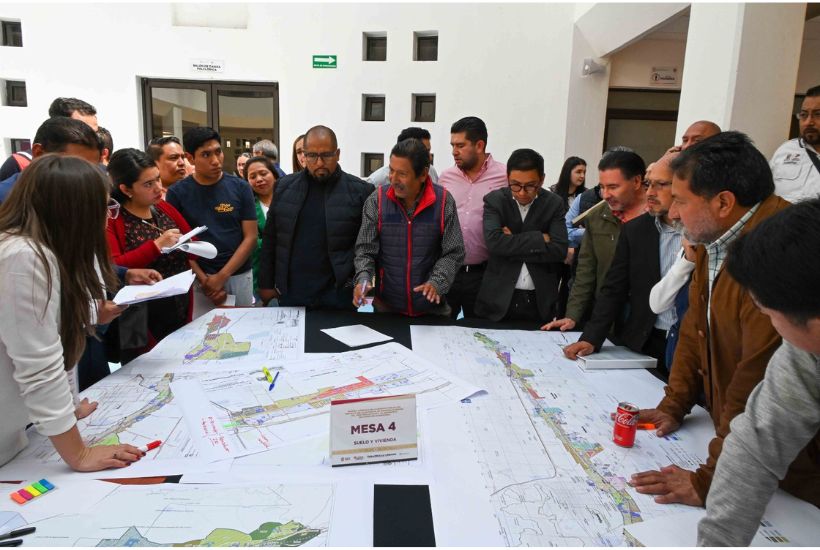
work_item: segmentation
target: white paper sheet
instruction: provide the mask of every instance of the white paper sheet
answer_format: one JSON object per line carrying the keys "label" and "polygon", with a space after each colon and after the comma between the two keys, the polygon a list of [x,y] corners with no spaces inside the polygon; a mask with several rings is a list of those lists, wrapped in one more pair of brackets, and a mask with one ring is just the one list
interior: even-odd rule
{"label": "white paper sheet", "polygon": [[321,331],[350,347],[356,347],[369,344],[392,340],[392,337],[381,333],[361,324],[328,329],[322,329]]}
{"label": "white paper sheet", "polygon": [[207,226],[200,226],[195,228],[194,228],[186,234],[182,235],[175,245],[171,247],[165,247],[160,250],[164,255],[172,252],[176,250],[189,241],[195,236],[204,232],[208,230]]}
{"label": "white paper sheet", "polygon": [[280,307],[276,308],[236,308],[214,309],[167,336],[149,352],[133,362],[140,372],[179,372],[195,370],[251,369],[271,368],[275,361],[292,361],[302,358],[304,354],[305,326],[305,308]]}
{"label": "white paper sheet", "polygon": [[365,505],[366,489],[349,488],[343,506],[347,509],[339,514],[346,520],[336,522],[338,488],[332,483],[275,483],[258,481],[252,484],[236,485],[186,485],[168,484],[141,486],[120,486],[83,513],[59,516],[35,522],[36,532],[26,536],[25,545],[30,546],[169,546],[186,544],[192,546],[327,546],[333,532],[339,530],[337,544],[367,544],[367,538],[359,535],[358,528],[372,508]]}
{"label": "white paper sheet", "polygon": [[[0,514],[11,522],[15,513],[22,518],[25,524],[41,521],[45,519],[67,513],[80,513],[93,506],[100,500],[116,489],[117,485],[113,483],[93,480],[81,480],[67,476],[43,476],[56,488],[20,506],[8,497],[9,494],[25,487],[44,478],[33,478],[21,484],[0,484]],[[8,531],[0,520],[0,534]],[[17,528],[8,526],[12,529]]]}
{"label": "white paper sheet", "polygon": [[[438,484],[432,494],[438,541],[448,545],[497,544],[497,538],[484,543],[470,531],[472,524],[493,521],[489,529],[501,535],[505,546],[621,546],[627,544],[622,525],[680,511],[681,506],[656,504],[652,498],[635,492],[626,482],[633,473],[674,463],[693,471],[704,459],[711,434],[681,430],[663,439],[645,431],[638,432],[635,446],[626,450],[612,443],[612,423],[609,417],[619,401],[630,400],[644,406],[655,406],[662,395],[662,384],[644,370],[585,373],[576,362],[564,358],[562,349],[574,335],[536,331],[487,330],[458,327],[410,327],[415,351],[453,373],[488,390],[488,395],[469,400],[450,414],[440,413],[432,427],[432,462]],[[461,511],[476,521],[458,521]]]}
{"label": "white paper sheet", "polygon": [[131,285],[121,288],[114,298],[113,302],[119,305],[130,305],[156,299],[169,297],[183,294],[188,292],[196,277],[191,269],[178,274],[151,285]]}
{"label": "white paper sheet", "polygon": [[[816,546],[820,540],[820,510],[812,505],[778,489],[769,503],[759,529],[750,546],[779,547],[802,546]],[[628,526],[626,530],[646,547],[696,547],[698,522],[707,515],[705,509],[699,508],[685,512],[654,519]]]}
{"label": "white paper sheet", "polygon": [[215,258],[218,252],[215,246],[209,242],[201,241],[194,242],[190,242],[179,245],[178,250],[193,255],[206,258],[207,259],[211,259]]}

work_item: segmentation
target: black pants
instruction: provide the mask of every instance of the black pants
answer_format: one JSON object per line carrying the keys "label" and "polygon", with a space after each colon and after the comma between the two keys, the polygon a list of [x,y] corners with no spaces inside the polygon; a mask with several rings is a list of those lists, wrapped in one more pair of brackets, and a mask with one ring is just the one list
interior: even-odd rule
{"label": "black pants", "polygon": [[512,320],[531,321],[539,323],[542,321],[536,301],[536,291],[523,290],[515,289],[513,295],[511,302],[504,320]]}
{"label": "black pants", "polygon": [[481,264],[474,266],[463,266],[457,274],[453,284],[445,297],[452,310],[449,317],[456,319],[463,308],[465,318],[476,318],[474,311],[474,306],[481,284],[486,264]]}
{"label": "black pants", "polygon": [[665,360],[667,343],[667,331],[653,328],[649,338],[641,351],[643,354],[648,355],[657,359],[657,367],[654,371],[658,377],[665,381],[668,381],[668,371]]}

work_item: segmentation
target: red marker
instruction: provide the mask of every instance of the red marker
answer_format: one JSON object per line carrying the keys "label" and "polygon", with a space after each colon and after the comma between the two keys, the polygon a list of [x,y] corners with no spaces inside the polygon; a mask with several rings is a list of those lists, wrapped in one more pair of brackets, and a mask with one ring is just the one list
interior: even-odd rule
{"label": "red marker", "polygon": [[142,447],[139,449],[145,453],[158,447],[163,443],[159,440],[156,440],[149,443],[144,447]]}

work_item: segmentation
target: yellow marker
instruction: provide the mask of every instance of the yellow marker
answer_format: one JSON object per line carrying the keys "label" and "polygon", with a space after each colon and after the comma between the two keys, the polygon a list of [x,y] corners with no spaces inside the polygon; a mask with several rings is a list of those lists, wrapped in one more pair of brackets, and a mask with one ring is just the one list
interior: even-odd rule
{"label": "yellow marker", "polygon": [[25,488],[25,490],[29,492],[32,496],[36,497],[41,495],[42,493],[36,489],[31,485]]}
{"label": "yellow marker", "polygon": [[269,383],[273,383],[273,378],[267,367],[263,367],[263,373],[265,374],[266,378]]}

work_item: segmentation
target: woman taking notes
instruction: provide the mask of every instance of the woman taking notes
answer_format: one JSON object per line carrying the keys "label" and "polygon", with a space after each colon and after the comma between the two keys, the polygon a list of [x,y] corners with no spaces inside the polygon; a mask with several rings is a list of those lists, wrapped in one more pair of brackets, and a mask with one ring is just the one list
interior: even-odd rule
{"label": "woman taking notes", "polygon": [[[76,426],[75,408],[65,370],[76,364],[84,349],[87,335],[92,333],[90,301],[105,299],[105,289],[115,289],[117,285],[108,255],[105,234],[107,216],[108,186],[104,176],[97,167],[81,159],[67,156],[44,155],[26,168],[6,201],[0,208],[0,364],[0,465],[6,463],[28,444],[24,429],[30,422],[42,434],[48,436],[64,461],[76,471],[91,471],[123,467],[141,458],[145,453],[130,445],[86,447]],[[95,262],[99,263],[105,285],[95,270]]]}
{"label": "woman taking notes", "polygon": [[[112,197],[122,204],[119,217],[107,220],[107,236],[113,262],[117,265],[130,268],[149,268],[157,270],[164,279],[191,269],[187,255],[182,250],[162,255],[161,248],[174,246],[182,234],[190,231],[189,225],[175,208],[162,199],[162,187],[158,168],[148,155],[138,149],[121,149],[112,154],[108,167],[108,173],[113,185]],[[121,364],[126,364],[155,345],[155,343],[191,320],[191,303],[189,294],[154,300],[130,308],[123,313],[111,334],[106,334],[107,339],[117,338]]]}

